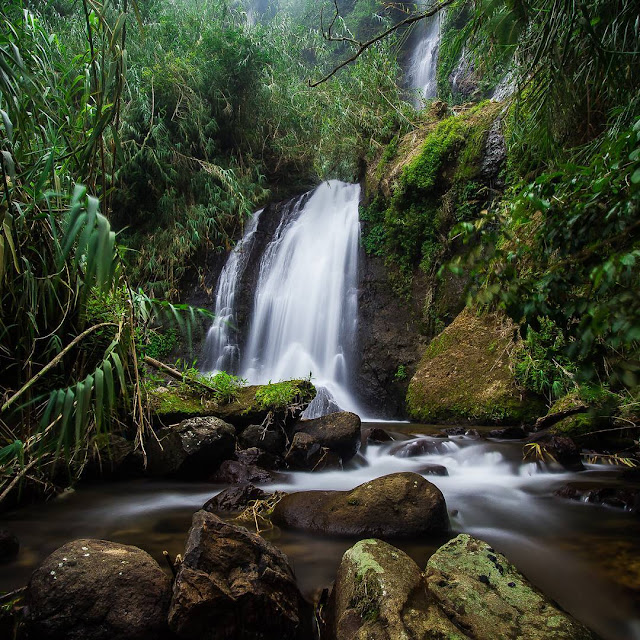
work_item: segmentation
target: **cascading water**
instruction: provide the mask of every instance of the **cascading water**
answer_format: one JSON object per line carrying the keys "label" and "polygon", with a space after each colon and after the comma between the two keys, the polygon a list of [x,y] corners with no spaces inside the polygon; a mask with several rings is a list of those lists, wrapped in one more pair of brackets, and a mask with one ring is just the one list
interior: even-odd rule
{"label": "cascading water", "polygon": [[261,214],[262,209],[254,213],[246,228],[244,237],[233,249],[219,277],[216,290],[216,301],[214,321],[207,334],[202,365],[204,370],[236,372],[239,362],[239,352],[235,314],[235,305],[237,290],[247,263]]}
{"label": "cascading water", "polygon": [[408,73],[411,87],[420,90],[420,101],[435,97],[437,93],[437,81],[436,76],[438,51],[440,42],[441,11],[428,20],[423,20],[420,26],[422,32],[412,55]]}
{"label": "cascading water", "polygon": [[322,415],[338,408],[357,410],[357,404],[349,389],[357,326],[358,257],[360,230],[358,211],[360,186],[332,180],[324,183],[313,192],[297,199],[284,209],[281,220],[261,259],[245,350],[238,360],[238,341],[231,327],[234,317],[234,302],[245,265],[242,256],[258,225],[258,213],[242,242],[242,248],[232,252],[219,281],[216,297],[216,319],[209,333],[204,360],[210,369],[233,371],[254,384],[311,376],[319,395],[306,412],[307,418]]}
{"label": "cascading water", "polygon": [[308,411],[309,418],[334,408],[331,397],[341,409],[355,408],[355,402],[348,390],[351,356],[356,340],[358,256],[360,229],[358,214],[360,187],[333,180],[324,183],[314,191],[300,210],[294,208],[289,216],[283,219],[273,239],[262,258],[246,352],[242,360],[241,375],[254,383],[312,376],[315,385],[324,390]]}

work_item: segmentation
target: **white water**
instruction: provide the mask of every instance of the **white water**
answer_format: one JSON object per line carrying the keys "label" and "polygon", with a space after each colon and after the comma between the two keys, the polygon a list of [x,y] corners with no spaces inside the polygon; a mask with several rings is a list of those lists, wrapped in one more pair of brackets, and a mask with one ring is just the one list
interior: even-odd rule
{"label": "white water", "polygon": [[219,279],[216,292],[215,318],[207,336],[202,368],[209,371],[224,370],[238,374],[252,384],[264,384],[289,379],[311,377],[319,395],[304,415],[314,417],[339,409],[360,411],[349,389],[357,326],[358,257],[360,230],[358,211],[360,186],[332,180],[324,183],[311,193],[300,197],[283,209],[282,219],[262,256],[250,320],[245,352],[241,355],[235,323],[237,295],[259,221],[261,211],[255,214],[242,240],[231,253]]}
{"label": "white water", "polygon": [[263,256],[256,290],[246,351],[241,361],[240,376],[255,384],[311,376],[315,385],[327,390],[319,395],[325,406],[311,409],[310,416],[326,413],[331,397],[340,408],[355,410],[357,405],[349,391],[350,367],[356,338],[357,314],[358,257],[360,230],[358,211],[360,186],[332,180],[318,187],[299,210],[294,208],[285,216]]}
{"label": "white water", "polygon": [[232,250],[219,277],[216,289],[216,302],[213,322],[207,334],[205,344],[202,368],[208,371],[220,371],[235,372],[238,366],[239,352],[237,341],[235,318],[235,301],[240,280],[247,264],[251,248],[262,210],[254,213],[246,228],[244,237]]}
{"label": "white water", "polygon": [[412,55],[408,73],[411,87],[419,91],[418,103],[425,101],[436,96],[437,92],[437,80],[436,76],[438,51],[440,42],[441,18],[441,11],[434,16],[420,23],[421,34]]}

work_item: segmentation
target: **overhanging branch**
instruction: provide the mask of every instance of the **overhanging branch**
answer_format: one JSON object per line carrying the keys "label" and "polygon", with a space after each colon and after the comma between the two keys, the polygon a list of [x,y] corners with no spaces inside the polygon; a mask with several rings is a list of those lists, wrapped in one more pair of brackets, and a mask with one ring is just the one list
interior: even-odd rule
{"label": "overhanging branch", "polygon": [[397,23],[368,41],[364,42],[358,42],[350,38],[333,36],[331,30],[338,15],[336,13],[327,33],[323,32],[323,37],[329,41],[347,42],[358,47],[353,55],[338,65],[329,73],[319,80],[314,82],[308,81],[309,87],[316,87],[325,82],[335,75],[339,70],[357,60],[365,51],[397,30],[432,16],[436,14],[450,4],[455,0],[442,0],[441,2],[422,12],[412,15]]}

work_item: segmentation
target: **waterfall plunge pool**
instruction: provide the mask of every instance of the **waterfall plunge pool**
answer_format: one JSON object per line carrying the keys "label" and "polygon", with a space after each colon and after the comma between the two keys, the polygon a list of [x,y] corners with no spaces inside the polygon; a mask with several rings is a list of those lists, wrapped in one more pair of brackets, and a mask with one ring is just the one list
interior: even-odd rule
{"label": "waterfall plunge pool", "polygon": [[[607,640],[640,639],[640,594],[624,584],[640,572],[637,566],[640,532],[635,516],[606,507],[561,500],[552,493],[569,481],[618,482],[619,471],[608,465],[587,465],[587,470],[579,473],[553,471],[542,464],[522,462],[522,443],[452,437],[447,439],[430,437],[434,429],[412,423],[363,423],[363,427],[380,426],[395,434],[396,439],[427,438],[430,452],[420,456],[402,458],[390,452],[398,442],[366,446],[359,461],[346,470],[316,473],[286,472],[277,483],[261,487],[267,490],[297,491],[315,489],[347,490],[376,477],[400,471],[418,471],[427,464],[445,465],[450,476],[425,476],[442,490],[447,502],[453,533],[466,532],[485,540],[507,556],[533,583]],[[30,506],[6,515],[5,523],[21,540],[21,551],[16,561],[0,568],[0,590],[16,589],[27,583],[32,570],[53,550],[75,538],[100,538],[138,546],[150,553],[164,568],[163,549],[173,556],[182,553],[192,514],[224,487],[212,484],[142,480],[96,485],[85,485],[46,504]],[[342,555],[355,541],[279,530],[262,533],[289,556],[304,594],[310,598],[333,580]],[[445,540],[391,542],[406,551],[423,568],[429,556]]]}

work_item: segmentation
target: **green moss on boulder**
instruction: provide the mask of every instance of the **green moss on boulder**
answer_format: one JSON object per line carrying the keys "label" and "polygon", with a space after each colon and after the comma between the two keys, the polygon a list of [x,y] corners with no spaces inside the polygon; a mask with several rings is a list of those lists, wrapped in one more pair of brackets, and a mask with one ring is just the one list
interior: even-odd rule
{"label": "green moss on boulder", "polygon": [[441,547],[428,561],[425,576],[429,601],[435,604],[451,621],[457,628],[464,629],[467,636],[476,640],[494,640],[498,638],[526,638],[530,640],[592,640],[596,637],[585,627],[562,610],[533,586],[504,556],[498,553],[486,543],[463,533]]}
{"label": "green moss on boulder", "polygon": [[252,385],[239,388],[233,402],[223,403],[212,394],[202,393],[184,384],[159,386],[147,390],[147,399],[153,415],[160,422],[166,424],[175,423],[195,416],[213,416],[218,417],[238,428],[243,428],[251,424],[261,424],[270,411],[282,423],[297,419],[317,394],[315,388],[308,380],[295,380],[266,385]]}
{"label": "green moss on boulder", "polygon": [[515,424],[529,421],[541,414],[544,410],[541,400],[527,394],[517,386],[511,365],[511,355],[518,346],[514,340],[515,326],[497,313],[478,315],[466,308],[451,324],[428,345],[416,373],[411,380],[407,396],[407,406],[410,417],[425,422],[458,422],[462,420],[478,423],[496,423]]}

